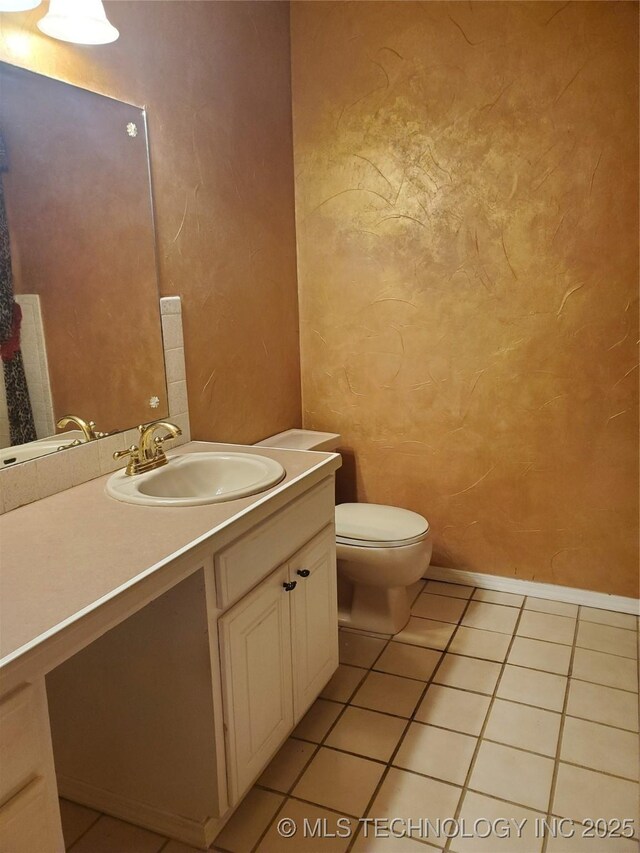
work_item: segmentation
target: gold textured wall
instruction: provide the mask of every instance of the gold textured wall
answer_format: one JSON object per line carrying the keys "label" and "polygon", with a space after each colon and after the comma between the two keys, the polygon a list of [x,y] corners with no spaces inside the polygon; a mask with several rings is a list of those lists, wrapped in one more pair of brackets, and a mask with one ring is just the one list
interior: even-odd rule
{"label": "gold textured wall", "polygon": [[40,34],[35,23],[46,12],[46,4],[27,14],[0,14],[0,59],[148,108],[149,133],[156,215],[161,294],[183,297],[187,375],[193,438],[249,442],[300,423],[300,395],[292,154],[288,4],[275,2],[117,2],[105,3],[109,18],[120,31],[120,39],[112,45],[85,47],[55,41]]}
{"label": "gold textured wall", "polygon": [[343,496],[409,507],[428,516],[435,533],[434,564],[638,596],[637,356],[638,218],[637,4],[620,2],[510,3],[318,3],[292,3],[293,106],[304,419],[306,427],[342,432],[353,482],[343,482]]}

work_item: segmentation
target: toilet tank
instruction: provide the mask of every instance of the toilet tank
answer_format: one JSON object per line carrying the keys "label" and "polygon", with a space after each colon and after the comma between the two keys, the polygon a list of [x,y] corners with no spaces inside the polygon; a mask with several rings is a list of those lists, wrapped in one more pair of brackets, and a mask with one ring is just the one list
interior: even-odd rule
{"label": "toilet tank", "polygon": [[336,452],[341,440],[340,434],[300,429],[290,429],[257,442],[255,446],[263,446],[277,448],[313,451]]}

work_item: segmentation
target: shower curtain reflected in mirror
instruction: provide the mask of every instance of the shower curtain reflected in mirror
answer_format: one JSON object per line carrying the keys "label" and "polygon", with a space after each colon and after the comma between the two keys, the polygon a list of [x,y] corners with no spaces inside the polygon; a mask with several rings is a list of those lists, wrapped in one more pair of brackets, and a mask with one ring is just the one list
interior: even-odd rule
{"label": "shower curtain reflected in mirror", "polygon": [[3,136],[0,128],[0,353],[2,360],[9,424],[10,442],[12,446],[36,440],[36,432],[20,346],[21,309],[14,299],[11,261],[10,240],[4,194],[2,175],[8,168],[8,158]]}

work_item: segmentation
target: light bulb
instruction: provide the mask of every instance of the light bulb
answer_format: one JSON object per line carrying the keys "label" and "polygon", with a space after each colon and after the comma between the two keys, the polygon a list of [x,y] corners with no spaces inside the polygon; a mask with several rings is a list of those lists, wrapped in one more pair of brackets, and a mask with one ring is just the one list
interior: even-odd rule
{"label": "light bulb", "polygon": [[81,44],[105,44],[115,41],[119,35],[118,30],[109,23],[101,0],[50,0],[49,11],[37,24],[39,29],[47,35],[60,40]]}
{"label": "light bulb", "polygon": [[41,0],[0,0],[0,12],[18,12],[27,11],[35,8],[40,4]]}

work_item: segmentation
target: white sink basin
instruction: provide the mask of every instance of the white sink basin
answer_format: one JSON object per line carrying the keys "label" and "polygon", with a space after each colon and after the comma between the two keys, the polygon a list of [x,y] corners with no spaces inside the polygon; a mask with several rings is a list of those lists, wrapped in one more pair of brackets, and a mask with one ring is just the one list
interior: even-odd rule
{"label": "white sink basin", "polygon": [[260,455],[237,452],[201,452],[171,457],[166,465],[151,472],[129,476],[122,471],[117,472],[108,479],[106,486],[107,493],[116,500],[150,506],[193,506],[228,501],[256,494],[278,483],[285,475],[285,469],[276,461]]}
{"label": "white sink basin", "polygon": [[0,468],[7,467],[19,462],[29,461],[57,451],[61,447],[70,447],[75,439],[84,440],[81,431],[73,431],[72,437],[69,437],[69,432],[62,435],[31,442],[21,445],[5,448],[0,451]]}

